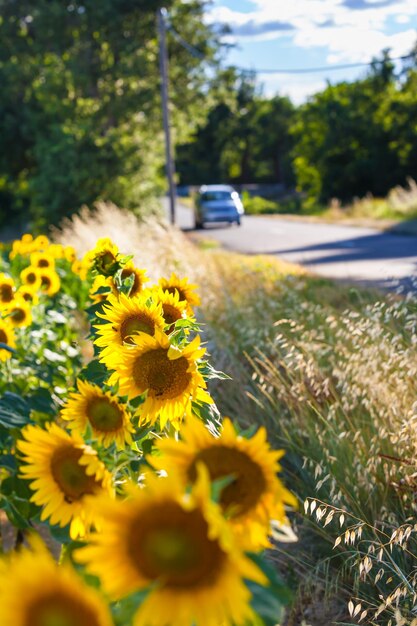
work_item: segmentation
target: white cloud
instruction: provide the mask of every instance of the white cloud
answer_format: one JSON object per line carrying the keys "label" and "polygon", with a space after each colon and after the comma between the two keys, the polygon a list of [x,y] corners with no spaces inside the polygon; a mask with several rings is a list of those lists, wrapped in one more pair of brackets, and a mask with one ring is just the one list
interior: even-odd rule
{"label": "white cloud", "polygon": [[[317,50],[326,54],[326,63],[330,65],[368,62],[374,57],[380,55],[381,51],[388,48],[395,57],[408,53],[415,43],[417,38],[416,30],[409,27],[401,32],[391,33],[389,23],[408,24],[416,17],[416,0],[252,0],[253,10],[248,12],[234,11],[220,4],[224,0],[218,0],[209,17],[211,22],[228,23],[232,29],[232,36],[238,45],[249,41],[274,40],[285,37],[288,44],[304,51]],[[297,103],[304,101],[306,97],[325,87],[325,73],[309,75],[259,75],[260,81],[264,83],[266,95],[272,95],[276,93],[287,94]],[[345,77],[337,72],[329,72],[327,76],[333,81]],[[268,58],[262,65],[271,63]]]}
{"label": "white cloud", "polygon": [[[293,37],[296,45],[303,47],[329,47],[329,52],[339,60],[350,62],[368,59],[386,47],[391,47],[396,55],[405,53],[404,46],[411,47],[416,39],[416,32],[412,41],[411,30],[392,36],[386,35],[386,23],[388,18],[392,17],[399,23],[407,23],[416,13],[415,0],[366,0],[370,8],[363,8],[365,0],[252,0],[253,11],[244,13],[219,5],[215,6],[211,12],[210,21],[228,23],[235,32],[236,41],[271,39],[286,36]],[[291,25],[295,30],[290,30]]]}
{"label": "white cloud", "polygon": [[272,76],[268,74],[258,74],[259,81],[263,83],[265,96],[272,97],[277,94],[284,96],[289,96],[295,104],[301,104],[310,96],[322,90],[326,87],[326,81],[323,79],[317,79],[317,77],[303,76],[302,78],[293,76]]}
{"label": "white cloud", "polygon": [[404,14],[400,14],[395,17],[395,21],[399,24],[405,24],[410,22],[410,16]]}
{"label": "white cloud", "polygon": [[328,63],[361,62],[367,62],[372,58],[379,55],[382,50],[389,48],[392,56],[396,57],[408,53],[415,42],[416,32],[412,29],[391,35],[387,35],[380,31],[361,28],[355,28],[351,26],[327,29],[323,34],[316,29],[298,31],[294,38],[294,45],[304,48],[323,46],[327,48],[329,52],[327,59]]}

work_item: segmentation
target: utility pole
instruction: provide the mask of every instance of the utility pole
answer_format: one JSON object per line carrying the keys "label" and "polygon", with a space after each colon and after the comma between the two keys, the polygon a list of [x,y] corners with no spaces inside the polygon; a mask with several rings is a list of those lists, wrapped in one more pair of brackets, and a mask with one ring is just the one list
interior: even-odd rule
{"label": "utility pole", "polygon": [[157,10],[157,20],[159,39],[159,57],[160,65],[161,87],[162,108],[165,139],[166,171],[169,187],[170,222],[174,225],[176,220],[175,203],[175,198],[176,192],[174,178],[175,167],[172,153],[169,116],[168,99],[168,58],[166,42],[166,27],[165,20],[166,10],[162,8]]}

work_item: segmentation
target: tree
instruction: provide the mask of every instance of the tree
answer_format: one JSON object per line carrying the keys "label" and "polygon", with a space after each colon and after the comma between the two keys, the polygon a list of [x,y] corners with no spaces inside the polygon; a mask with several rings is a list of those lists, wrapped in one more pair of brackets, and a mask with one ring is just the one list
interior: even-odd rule
{"label": "tree", "polygon": [[292,139],[289,131],[295,109],[288,99],[277,96],[271,99],[264,98],[258,88],[253,74],[241,73],[231,68],[218,76],[210,95],[214,105],[209,111],[206,121],[198,127],[190,141],[178,147],[177,167],[182,184],[200,184],[210,182],[252,183],[256,182],[286,182],[291,180],[292,172],[289,154]]}
{"label": "tree", "polygon": [[[0,0],[1,19],[0,24],[0,134],[3,143],[0,153],[0,222],[13,215],[34,218],[40,227],[58,221],[84,204],[91,204],[98,199],[110,199],[125,207],[136,208],[161,186],[162,145],[158,60],[155,14],[163,0],[74,0],[68,4],[59,0]],[[173,117],[180,137],[189,119],[197,116],[204,98],[204,62],[171,41],[172,99],[179,112]],[[179,0],[166,0],[163,4],[168,8],[173,26],[185,30],[188,40],[208,58],[213,58],[217,48],[216,38],[203,21],[204,0],[194,0],[184,3]]]}
{"label": "tree", "polygon": [[415,176],[417,172],[417,135],[415,122],[417,110],[416,81],[415,70],[408,68],[405,82],[399,83],[387,50],[380,59],[373,62],[369,72],[365,77],[354,82],[331,85],[313,97],[299,109],[293,131],[295,143],[293,157],[298,187],[308,195],[310,203],[325,202],[334,197],[347,201],[356,196],[363,196],[370,192],[375,195],[384,196],[393,186],[404,183],[408,175]]}

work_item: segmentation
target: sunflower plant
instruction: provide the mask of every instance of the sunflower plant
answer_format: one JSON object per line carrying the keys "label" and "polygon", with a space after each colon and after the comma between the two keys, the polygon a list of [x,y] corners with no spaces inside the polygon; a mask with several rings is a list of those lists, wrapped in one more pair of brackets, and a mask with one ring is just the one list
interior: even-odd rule
{"label": "sunflower plant", "polygon": [[[249,434],[240,431],[228,417],[222,420],[208,388],[211,378],[229,378],[211,367],[194,309],[200,302],[196,286],[174,274],[150,287],[146,270],[135,267],[131,256],[124,256],[110,239],[103,239],[79,261],[73,249],[51,244],[47,238],[25,235],[3,251],[0,280],[0,366],[3,372],[0,402],[0,506],[16,529],[15,548],[28,538],[24,548],[0,559],[0,616],[3,626],[168,626],[241,626],[278,624],[290,597],[285,586],[264,556],[289,526],[287,512],[297,504],[280,479],[282,451],[271,450],[264,429]],[[22,289],[31,292],[22,304]]]}

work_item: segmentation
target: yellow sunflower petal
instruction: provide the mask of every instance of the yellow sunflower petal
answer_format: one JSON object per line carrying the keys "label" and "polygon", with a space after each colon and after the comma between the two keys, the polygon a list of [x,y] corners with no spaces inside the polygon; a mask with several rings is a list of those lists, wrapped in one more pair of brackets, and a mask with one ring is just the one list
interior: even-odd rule
{"label": "yellow sunflower petal", "polygon": [[0,622],[3,626],[112,626],[113,622],[109,610],[104,601],[96,591],[86,586],[70,565],[58,566],[42,542],[36,537],[31,537],[29,548],[25,547],[0,561]]}
{"label": "yellow sunflower petal", "polygon": [[76,552],[75,558],[87,566],[88,571],[99,577],[104,590],[116,599],[148,587],[149,593],[135,614],[134,625],[165,626],[175,621],[175,626],[214,625],[230,626],[252,621],[254,616],[249,605],[251,594],[243,581],[244,577],[265,583],[263,575],[248,559],[233,541],[233,536],[217,505],[210,501],[208,489],[201,477],[191,493],[185,493],[176,480],[148,476],[143,489],[130,487],[127,500],[111,501],[102,498],[96,503],[102,517],[101,531],[91,536],[87,546]]}
{"label": "yellow sunflower petal", "polygon": [[154,467],[179,476],[183,483],[193,482],[196,478],[199,463],[205,464],[213,481],[228,477],[233,481],[224,487],[220,496],[220,503],[236,534],[244,547],[249,550],[257,550],[269,546],[268,537],[271,533],[271,524],[274,520],[282,525],[288,525],[285,509],[287,505],[296,506],[296,499],[285,487],[277,475],[281,468],[277,461],[284,452],[272,450],[266,440],[266,432],[262,427],[252,438],[246,438],[238,434],[232,423],[227,417],[224,421],[220,437],[212,435],[202,422],[190,416],[181,430],[181,440],[160,440],[157,445],[162,456],[153,456],[150,461]]}
{"label": "yellow sunflower petal", "polygon": [[31,500],[43,507],[41,519],[50,519],[51,523],[65,526],[71,518],[71,537],[84,536],[94,522],[94,508],[89,505],[92,495],[96,496],[103,493],[112,494],[111,476],[93,450],[85,445],[81,437],[75,433],[71,435],[52,422],[46,425],[45,430],[38,426],[28,425],[22,431],[23,439],[18,442],[17,446],[26,464],[21,467],[21,476],[32,481],[30,486],[34,493]]}

